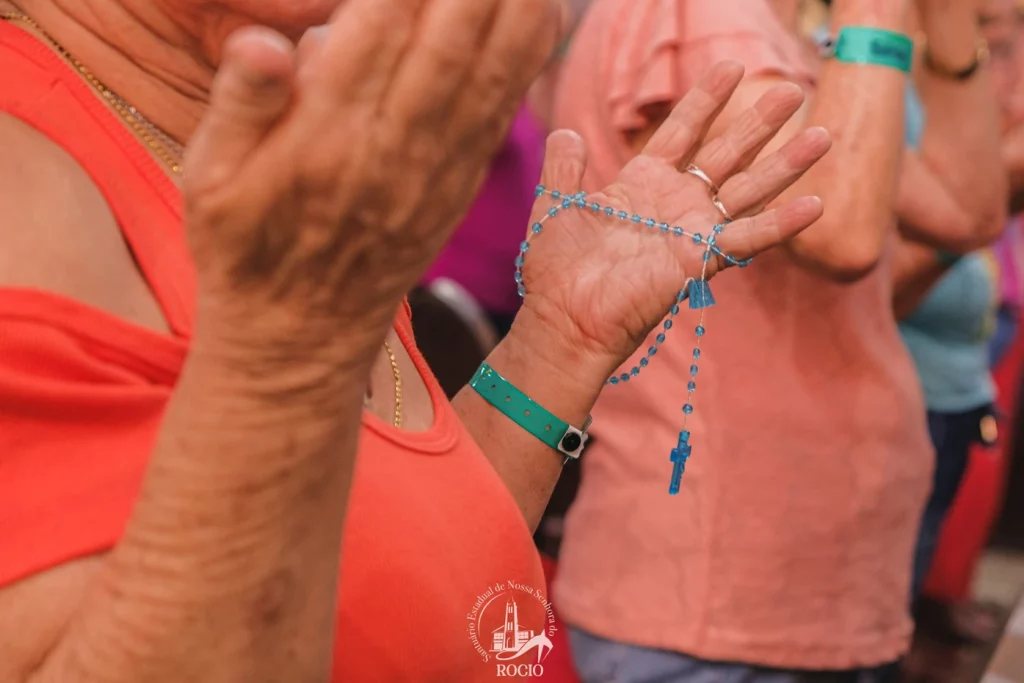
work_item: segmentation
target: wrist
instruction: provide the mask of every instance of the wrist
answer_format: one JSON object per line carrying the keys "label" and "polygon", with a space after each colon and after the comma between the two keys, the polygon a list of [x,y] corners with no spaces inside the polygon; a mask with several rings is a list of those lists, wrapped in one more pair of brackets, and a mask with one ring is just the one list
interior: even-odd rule
{"label": "wrist", "polygon": [[564,333],[524,306],[509,333],[488,357],[487,362],[506,379],[552,414],[573,426],[580,427],[587,418],[607,379],[617,366],[613,360],[573,342],[571,335]]}

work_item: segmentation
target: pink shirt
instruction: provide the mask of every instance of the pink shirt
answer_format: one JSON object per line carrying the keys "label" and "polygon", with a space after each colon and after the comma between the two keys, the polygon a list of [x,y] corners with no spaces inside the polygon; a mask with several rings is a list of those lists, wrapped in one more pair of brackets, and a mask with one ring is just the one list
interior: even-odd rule
{"label": "pink shirt", "polygon": [[[908,609],[912,546],[930,481],[932,455],[919,383],[892,316],[888,257],[872,275],[853,285],[837,285],[795,267],[783,253],[772,253],[712,283],[718,305],[709,310],[691,429],[693,449],[679,496],[667,496],[671,451],[680,427],[693,345],[692,326],[678,325],[641,380],[606,390],[594,412],[596,444],[585,456],[581,492],[569,515],[555,595],[558,608],[569,623],[600,636],[705,658],[784,668],[844,669],[890,663],[906,650],[911,629]],[[643,105],[677,101],[708,66],[726,57],[743,61],[750,76],[778,75],[810,85],[812,68],[763,0],[598,0],[578,34],[566,65],[556,124],[579,131],[590,151],[589,188],[608,183],[630,155],[623,132],[644,124]]]}

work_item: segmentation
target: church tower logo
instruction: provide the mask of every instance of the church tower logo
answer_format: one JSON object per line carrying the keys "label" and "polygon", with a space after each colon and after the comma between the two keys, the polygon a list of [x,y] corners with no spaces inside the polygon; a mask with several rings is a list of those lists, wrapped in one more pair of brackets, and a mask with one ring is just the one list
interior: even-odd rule
{"label": "church tower logo", "polygon": [[553,648],[552,638],[557,630],[551,605],[542,592],[520,583],[511,581],[494,584],[478,597],[472,609],[467,615],[469,636],[472,644],[485,662],[495,661],[497,677],[525,678],[542,676],[544,661]]}

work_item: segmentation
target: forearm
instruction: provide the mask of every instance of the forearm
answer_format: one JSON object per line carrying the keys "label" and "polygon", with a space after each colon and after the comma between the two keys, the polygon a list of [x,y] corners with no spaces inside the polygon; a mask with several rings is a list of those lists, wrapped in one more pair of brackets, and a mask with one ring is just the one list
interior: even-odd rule
{"label": "forearm", "polygon": [[39,670],[37,681],[125,683],[201,680],[211,683],[249,683],[286,680],[307,683],[323,683],[329,679],[341,535],[354,462],[365,381],[359,365],[324,356],[314,365],[315,352],[295,366],[276,358],[239,356],[210,347],[197,338],[168,409],[150,461],[143,488],[126,531],[46,665]]}
{"label": "forearm", "polygon": [[[487,359],[488,364],[519,389],[558,418],[578,428],[582,426],[596,401],[604,382],[615,367],[578,352],[552,333],[553,327],[542,322],[529,309],[523,309],[517,318],[512,330]],[[564,456],[541,441],[494,408],[473,389],[467,386],[454,399],[453,404],[461,419],[482,449],[515,498],[531,530],[537,527],[561,472]]]}
{"label": "forearm", "polygon": [[[892,226],[895,198],[894,192],[904,137],[904,92],[907,76],[898,70],[886,67],[849,64],[832,59],[823,64],[815,94],[805,124],[823,126],[831,133],[833,141],[831,151],[787,192],[786,198],[802,195],[816,195],[822,198],[825,209],[824,217],[789,243],[790,250],[798,261],[828,276],[840,279],[856,279],[871,270],[881,254],[883,243]],[[835,3],[832,31],[835,36],[844,26],[868,26],[903,33],[907,32],[908,2],[885,0],[846,0]]]}
{"label": "forearm", "polygon": [[933,287],[945,274],[949,267],[949,263],[944,263],[935,250],[926,245],[901,238],[896,249],[893,264],[893,305],[895,317],[899,320],[905,319],[921,304]]}
{"label": "forearm", "polygon": [[[934,176],[935,183],[955,206],[958,219],[933,222],[915,219],[915,213],[899,211],[906,234],[929,243],[961,254],[989,243],[999,235],[1005,217],[1007,182],[1001,159],[999,115],[987,68],[983,67],[965,82],[941,76],[925,66],[920,69],[917,80],[927,119],[918,155],[925,170]],[[942,32],[932,31],[939,39],[931,39],[927,48],[932,60],[953,70],[964,69],[976,60],[978,37],[976,17],[967,14],[960,18],[953,16],[943,22],[951,27]]]}

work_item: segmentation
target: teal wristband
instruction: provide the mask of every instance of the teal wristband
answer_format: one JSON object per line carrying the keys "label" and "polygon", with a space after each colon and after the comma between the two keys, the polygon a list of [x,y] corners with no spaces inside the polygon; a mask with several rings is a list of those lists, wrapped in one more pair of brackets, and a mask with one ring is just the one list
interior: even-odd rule
{"label": "teal wristband", "polygon": [[483,363],[472,378],[469,385],[494,407],[518,425],[552,448],[562,453],[568,458],[579,459],[588,438],[586,433],[591,421],[589,417],[582,429],[577,429],[557,417],[538,404],[505,379],[486,363]]}
{"label": "teal wristband", "polygon": [[867,65],[875,65],[893,68],[910,74],[913,60],[913,41],[905,34],[879,29],[855,26],[841,28],[832,55],[839,62]]}

